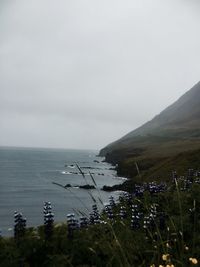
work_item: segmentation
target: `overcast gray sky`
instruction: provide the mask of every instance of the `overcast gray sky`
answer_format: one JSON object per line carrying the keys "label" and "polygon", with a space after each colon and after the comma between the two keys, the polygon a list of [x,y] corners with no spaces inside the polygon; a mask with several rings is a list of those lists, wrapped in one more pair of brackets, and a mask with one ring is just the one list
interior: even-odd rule
{"label": "overcast gray sky", "polygon": [[173,102],[200,80],[200,0],[0,0],[0,145],[75,148],[90,148],[99,149],[149,120],[163,109]]}

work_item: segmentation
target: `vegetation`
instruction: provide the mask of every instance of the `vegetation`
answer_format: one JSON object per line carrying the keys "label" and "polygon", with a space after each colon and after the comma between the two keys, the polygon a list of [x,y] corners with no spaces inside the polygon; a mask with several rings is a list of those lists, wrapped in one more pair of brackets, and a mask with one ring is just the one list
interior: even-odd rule
{"label": "vegetation", "polygon": [[191,147],[187,145],[198,143],[198,147],[200,148],[200,107],[199,103],[200,95],[200,81],[190,90],[174,103],[152,119],[152,120],[146,123],[140,127],[129,133],[120,139],[112,143],[100,151],[100,155],[105,156],[111,161],[116,160],[118,161],[133,154],[139,150],[139,155],[146,154],[146,151],[152,152],[153,149],[158,150],[158,147],[164,145],[165,149],[160,151],[164,157],[167,153],[167,147],[171,150],[178,150],[177,152],[187,151]]}
{"label": "vegetation", "polygon": [[[54,224],[53,228],[49,228],[47,233],[45,224],[36,229],[32,228],[28,229],[20,235],[15,235],[15,238],[0,238],[0,267],[39,266],[107,266],[150,266],[155,267],[162,266],[169,267],[198,266],[199,262],[200,248],[200,173],[197,171],[190,170],[187,175],[179,176],[174,172],[172,181],[167,184],[163,183],[143,183],[136,185],[132,190],[131,194],[126,193],[119,199],[119,203],[115,203],[113,199],[100,215],[96,212],[99,220],[89,222],[82,227],[69,228],[69,224]],[[46,219],[49,224],[49,203],[46,203]]]}
{"label": "vegetation", "polygon": [[[184,173],[187,169],[188,166],[192,166],[190,167],[196,169],[200,166],[200,149],[189,151],[185,151],[174,155],[170,155],[163,157],[156,156],[148,157],[127,158],[122,161],[118,163],[117,172],[118,170],[118,175],[124,175],[127,177],[131,178],[135,181],[142,181],[155,179],[165,181],[169,180],[170,174],[172,170],[176,170],[180,173]],[[139,175],[135,164],[137,163],[139,170]]]}
{"label": "vegetation", "polygon": [[[143,180],[150,180],[154,178],[162,180],[167,180],[171,171],[176,168],[181,172],[189,166],[196,169],[200,164],[200,107],[199,103],[200,95],[200,81],[190,90],[174,103],[156,116],[150,121],[104,148],[100,151],[100,155],[106,157],[106,161],[118,165],[118,174],[133,178],[134,181],[138,181],[142,177]],[[138,176],[138,169],[134,167],[137,162],[140,173]]]}

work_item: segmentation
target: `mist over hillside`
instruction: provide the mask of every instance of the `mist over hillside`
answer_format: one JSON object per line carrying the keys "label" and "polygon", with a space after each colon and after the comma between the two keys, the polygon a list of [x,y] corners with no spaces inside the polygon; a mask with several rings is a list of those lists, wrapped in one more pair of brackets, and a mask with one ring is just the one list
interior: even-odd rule
{"label": "mist over hillside", "polygon": [[137,146],[138,142],[141,142],[141,137],[143,142],[151,141],[152,136],[157,136],[159,142],[159,137],[173,138],[189,138],[200,137],[200,82],[182,96],[174,103],[168,107],[158,115],[151,120],[140,127],[132,131],[120,139],[109,145],[100,151],[100,155],[106,155],[106,153],[111,152],[121,147],[128,149],[134,145]]}
{"label": "mist over hillside", "polygon": [[[120,139],[108,145],[100,151],[100,155],[106,157],[106,161],[116,164],[117,162],[121,167],[120,175],[121,174],[132,176],[132,172],[131,168],[134,169],[134,165],[136,161],[140,163],[140,165],[148,165],[148,169],[155,166],[159,161],[163,166],[165,165],[163,160],[172,160],[173,157],[177,157],[181,153],[190,153],[199,149],[200,149],[200,82],[199,82],[175,102],[164,110],[158,115],[148,122],[124,136]],[[125,170],[129,169],[128,174]]]}

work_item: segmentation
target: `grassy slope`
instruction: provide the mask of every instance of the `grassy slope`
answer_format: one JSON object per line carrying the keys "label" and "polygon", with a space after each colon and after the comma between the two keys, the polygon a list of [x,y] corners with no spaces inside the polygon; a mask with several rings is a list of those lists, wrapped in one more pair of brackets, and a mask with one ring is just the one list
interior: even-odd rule
{"label": "grassy slope", "polygon": [[100,155],[106,156],[106,161],[113,163],[119,163],[118,172],[121,175],[125,175],[131,177],[137,178],[137,171],[134,163],[137,162],[142,175],[143,179],[151,178],[153,177],[163,179],[174,169],[179,169],[183,171],[189,167],[193,167],[195,162],[193,156],[196,160],[198,153],[196,150],[200,149],[200,107],[199,103],[200,95],[200,81],[191,89],[170,106],[164,110],[150,121],[116,141],[106,147],[100,151]]}
{"label": "grassy slope", "polygon": [[[200,140],[196,139],[191,139],[189,140],[184,140],[164,142],[160,142],[148,144],[141,146],[141,152],[135,155],[135,156],[124,151],[124,155],[120,150],[115,154],[119,154],[118,161],[118,174],[126,176],[133,178],[133,181],[137,181],[158,180],[168,180],[173,169],[180,173],[184,173],[188,168],[199,168],[200,164]],[[136,161],[140,171],[140,175],[139,176],[136,166]],[[123,157],[120,160],[120,154]],[[136,150],[139,151],[139,146]]]}

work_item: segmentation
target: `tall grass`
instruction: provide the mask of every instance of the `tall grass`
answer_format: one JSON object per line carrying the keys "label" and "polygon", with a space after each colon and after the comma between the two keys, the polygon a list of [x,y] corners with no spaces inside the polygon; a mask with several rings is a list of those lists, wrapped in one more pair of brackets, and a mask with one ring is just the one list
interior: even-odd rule
{"label": "tall grass", "polygon": [[[64,223],[59,225],[55,225],[51,239],[45,240],[43,225],[37,229],[29,228],[21,239],[17,247],[13,238],[0,238],[0,267],[39,266],[57,267],[72,266],[79,266],[116,267],[120,266],[125,267],[133,266],[138,267],[174,267],[198,266],[200,253],[200,184],[194,182],[187,190],[182,190],[182,180],[175,180],[175,183],[171,183],[164,192],[152,193],[146,190],[142,196],[133,195],[130,197],[125,196],[120,198],[119,203],[112,207],[113,215],[113,219],[108,218],[104,210],[101,214],[100,223],[89,225],[87,228],[74,230],[73,238],[69,239],[67,236],[68,225]],[[132,205],[138,205],[138,209],[142,214],[140,220],[140,227],[136,229],[131,228],[132,209]],[[152,211],[152,206],[157,208],[157,215],[152,218],[152,223],[148,228],[144,229],[144,218],[150,215]],[[164,213],[165,217],[165,225],[161,228],[159,215]],[[122,219],[119,214],[122,205],[126,212],[126,216]],[[95,186],[97,186],[93,175],[91,178]],[[96,203],[96,199],[92,197],[93,203]]]}

